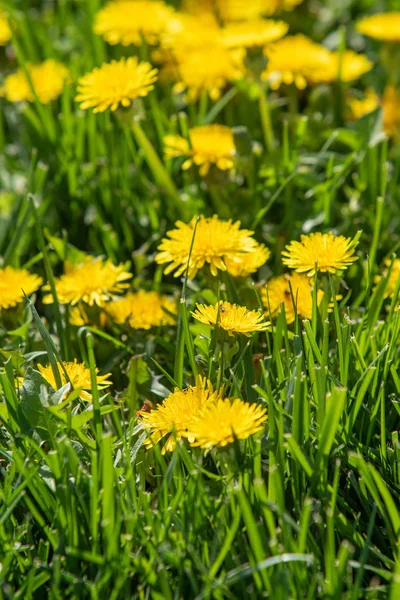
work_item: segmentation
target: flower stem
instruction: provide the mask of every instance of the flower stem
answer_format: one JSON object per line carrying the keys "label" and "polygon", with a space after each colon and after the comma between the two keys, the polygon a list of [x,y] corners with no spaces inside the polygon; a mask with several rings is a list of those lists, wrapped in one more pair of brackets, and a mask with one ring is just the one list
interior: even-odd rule
{"label": "flower stem", "polygon": [[268,151],[272,151],[274,147],[274,138],[271,120],[270,109],[268,98],[268,92],[266,88],[262,85],[260,85],[259,88],[260,93],[259,98],[259,108],[263,132],[265,145]]}
{"label": "flower stem", "polygon": [[142,148],[147,163],[158,184],[163,187],[171,199],[174,201],[176,210],[180,217],[184,214],[182,203],[178,191],[149,139],[138,121],[132,121],[132,131],[138,144]]}

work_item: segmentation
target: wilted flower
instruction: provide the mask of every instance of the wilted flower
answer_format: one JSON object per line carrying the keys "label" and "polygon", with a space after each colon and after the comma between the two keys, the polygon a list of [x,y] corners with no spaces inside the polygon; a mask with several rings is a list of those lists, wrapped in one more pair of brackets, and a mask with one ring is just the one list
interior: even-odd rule
{"label": "wilted flower", "polygon": [[235,147],[232,129],[226,126],[213,124],[204,126],[196,127],[189,130],[189,138],[190,142],[180,136],[174,135],[169,135],[164,138],[165,154],[168,158],[186,156],[187,160],[182,164],[182,169],[187,170],[194,164],[199,167],[200,175],[205,176],[213,164],[221,170],[229,170],[233,168],[234,164]]}
{"label": "wilted flower", "polygon": [[19,305],[24,299],[24,292],[28,297],[39,288],[43,282],[42,278],[34,274],[29,273],[29,271],[25,269],[17,269],[9,266],[0,269],[0,311],[6,309]]}
{"label": "wilted flower", "polygon": [[282,254],[282,260],[285,265],[299,273],[307,273],[309,277],[314,275],[315,271],[335,273],[345,269],[358,259],[354,254],[355,248],[358,243],[358,239],[345,238],[344,236],[336,236],[331,232],[324,234],[318,232],[307,235],[301,235],[301,242],[293,241],[288,244]]}
{"label": "wilted flower", "polygon": [[[267,315],[275,319],[281,311],[283,303],[285,310],[285,314],[287,323],[292,323],[295,319],[296,312],[300,316],[309,319],[312,317],[312,292],[313,294],[312,280],[306,275],[299,274],[295,272],[291,275],[287,274],[275,277],[269,280],[265,286],[261,291],[261,296]],[[319,305],[324,295],[323,290],[317,290],[317,304]]]}
{"label": "wilted flower", "polygon": [[193,418],[187,430],[184,434],[193,446],[199,446],[206,449],[214,447],[223,447],[231,443],[236,439],[242,440],[247,438],[262,430],[266,419],[266,409],[257,404],[251,404],[243,401],[237,398],[233,399],[221,399],[214,402],[206,404]]}
{"label": "wilted flower", "polygon": [[[109,260],[98,259],[89,256],[85,261],[72,267],[66,266],[66,273],[59,278],[55,280],[56,292],[59,303],[74,305],[81,301],[85,302],[90,306],[102,306],[114,296],[112,295],[123,293],[130,285],[125,281],[132,278],[132,274],[125,271],[125,266],[122,264],[116,266]],[[44,303],[51,303],[54,301],[53,296],[50,294],[43,299]],[[49,286],[46,286],[46,290],[49,291]]]}
{"label": "wilted flower", "polygon": [[54,60],[50,59],[40,64],[33,64],[27,63],[25,66],[31,81],[31,85],[26,74],[22,69],[18,69],[17,72],[6,77],[4,83],[4,93],[6,98],[11,102],[19,102],[23,101],[34,102],[35,98],[35,94],[41,103],[46,104],[55,99],[62,93],[65,84],[69,77],[69,71],[64,65]]}
{"label": "wilted flower", "polygon": [[[253,252],[257,250],[257,242],[251,237],[252,231],[240,229],[240,220],[234,223],[230,220],[224,222],[215,215],[211,218],[201,217],[196,225],[197,218],[195,216],[188,225],[180,221],[176,223],[177,228],[166,233],[167,237],[163,239],[159,247],[159,252],[156,257],[156,262],[160,264],[171,263],[165,270],[166,275],[174,271],[175,277],[182,275],[188,268],[188,275],[190,279],[194,278],[199,271],[208,263],[212,275],[217,275],[218,270],[227,271],[225,259],[240,263],[246,253]],[[193,241],[195,227],[196,231]]]}
{"label": "wilted flower", "polygon": [[357,23],[356,28],[362,34],[378,40],[393,42],[400,42],[400,12],[388,12],[386,13],[380,13],[364,17]]}
{"label": "wilted flower", "polygon": [[140,47],[143,38],[150,44],[156,44],[167,26],[169,21],[174,15],[174,10],[164,2],[159,0],[118,0],[107,3],[97,14],[94,25],[94,32],[99,35],[103,36],[107,42],[114,45],[120,43],[125,46],[133,44]]}
{"label": "wilted flower", "polygon": [[128,323],[134,329],[149,329],[152,327],[175,324],[175,320],[169,313],[176,314],[177,310],[176,302],[154,291],[149,292],[141,290],[135,293],[129,293],[121,298],[113,301],[106,304],[105,309],[107,313],[114,322],[120,324]]}
{"label": "wilted flower", "polygon": [[[82,363],[78,363],[75,358],[74,362],[69,362],[57,363],[57,367],[59,372],[62,386],[64,386],[68,381],[64,371],[65,370],[68,376],[69,381],[74,389],[79,389],[81,399],[90,402],[92,401],[92,396],[89,392],[92,390],[91,371]],[[57,385],[51,365],[44,366],[38,365],[39,372],[54,390],[57,390]],[[97,387],[101,391],[113,384],[109,379],[112,374],[101,375],[96,375]],[[96,374],[98,373],[98,369],[96,369]]]}
{"label": "wilted flower", "polygon": [[157,69],[153,69],[152,65],[147,62],[138,62],[136,56],[107,63],[80,78],[77,89],[78,93],[75,99],[83,110],[93,108],[93,113],[102,112],[108,109],[115,111],[119,106],[129,107],[135,98],[147,96],[152,89],[157,78]]}
{"label": "wilted flower", "polygon": [[194,417],[201,408],[207,404],[216,402],[223,392],[222,388],[219,392],[214,391],[213,387],[210,381],[199,376],[196,379],[196,385],[187,388],[183,390],[176,388],[156,409],[149,412],[141,412],[139,418],[149,432],[150,438],[145,443],[149,447],[166,438],[165,444],[162,449],[162,454],[175,448],[176,443],[187,431]]}
{"label": "wilted flower", "polygon": [[245,307],[227,302],[221,301],[212,306],[196,304],[196,310],[191,314],[195,319],[203,323],[212,327],[218,326],[232,336],[236,334],[243,334],[249,337],[256,331],[264,331],[269,327],[269,323],[265,322],[263,313],[253,310],[249,310]]}

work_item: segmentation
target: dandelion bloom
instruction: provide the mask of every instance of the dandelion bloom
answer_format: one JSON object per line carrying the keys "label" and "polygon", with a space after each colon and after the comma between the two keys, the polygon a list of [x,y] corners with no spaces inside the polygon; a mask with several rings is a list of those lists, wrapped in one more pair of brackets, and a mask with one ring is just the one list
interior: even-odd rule
{"label": "dandelion bloom", "polygon": [[184,55],[178,55],[178,67],[177,71],[179,75],[178,83],[174,87],[174,91],[177,93],[185,92],[190,101],[194,101],[198,99],[202,92],[206,92],[212,100],[217,100],[221,95],[228,83],[243,78],[244,72],[243,60],[244,56],[241,50],[232,50],[225,48],[218,44],[214,44],[206,47],[188,52]]}
{"label": "dandelion bloom", "polygon": [[249,337],[256,331],[264,331],[269,327],[269,323],[265,322],[264,316],[261,312],[253,310],[248,310],[246,307],[224,301],[221,301],[213,306],[196,304],[196,310],[191,313],[194,318],[202,323],[213,327],[218,326],[232,336],[236,334],[243,334]]}
{"label": "dandelion bloom", "polygon": [[378,40],[390,42],[400,42],[400,12],[389,12],[387,13],[380,13],[364,17],[357,23],[356,28],[360,33],[367,36]]}
{"label": "dandelion bloom", "polygon": [[263,429],[266,419],[266,409],[255,403],[251,404],[243,401],[237,398],[234,399],[222,398],[215,402],[206,404],[193,419],[185,434],[192,446],[199,446],[205,449],[210,449],[214,447],[223,447],[234,442],[235,439],[243,440],[248,438]]}
{"label": "dandelion bloom", "polygon": [[174,14],[174,10],[163,1],[155,0],[148,1],[144,0],[118,0],[106,4],[97,14],[95,19],[94,28],[95,33],[102,36],[107,42],[113,45],[120,43],[125,46],[133,44],[140,47],[143,37],[148,44],[154,44],[158,43],[160,36],[166,28],[169,20]]}
{"label": "dandelion bloom", "polygon": [[148,412],[141,412],[139,417],[145,428],[149,431],[150,437],[145,443],[149,447],[166,438],[165,443],[162,449],[162,454],[175,448],[176,443],[187,431],[194,417],[199,410],[207,404],[216,402],[222,393],[214,391],[211,382],[198,376],[196,379],[196,385],[187,388],[183,390],[177,388],[155,409]]}
{"label": "dandelion bloom", "polygon": [[224,21],[235,21],[250,20],[279,12],[283,10],[292,10],[296,5],[300,4],[303,0],[199,0],[187,0],[186,3],[188,9],[195,12],[204,11],[212,11],[215,7],[220,17]]}
{"label": "dandelion bloom", "polygon": [[[390,273],[385,291],[385,297],[390,298],[394,296],[400,275],[400,259],[394,259],[393,262],[392,268]],[[389,268],[393,261],[389,258],[384,261],[386,268],[383,269],[381,276],[376,276],[374,280],[377,285],[380,282],[382,278],[387,278],[389,272]]]}
{"label": "dandelion bloom", "polygon": [[[132,274],[125,271],[125,266],[122,264],[116,266],[109,260],[96,259],[89,256],[84,262],[71,267],[67,266],[66,273],[59,278],[55,280],[56,291],[58,300],[61,304],[69,304],[74,305],[81,301],[91,306],[103,306],[105,302],[111,299],[113,295],[123,293],[130,285],[125,281],[132,278]],[[53,296],[50,294],[43,299],[44,303],[51,303],[54,301]],[[45,286],[48,292],[50,286]]]}
{"label": "dandelion bloom", "polygon": [[[63,386],[68,382],[64,370],[65,370],[68,375],[69,381],[74,389],[79,389],[81,399],[90,402],[92,401],[92,396],[89,392],[92,390],[91,371],[82,363],[78,363],[75,358],[74,362],[69,362],[57,363],[57,367],[59,372],[62,386]],[[43,366],[38,364],[38,369],[42,376],[54,390],[57,390],[57,386],[51,365]],[[108,378],[112,375],[109,373],[102,376],[96,375],[97,387],[99,390],[103,390],[113,384]],[[98,373],[98,369],[96,369],[96,374]]]}
{"label": "dandelion bloom", "polygon": [[[290,275],[286,274],[270,279],[262,290],[261,295],[262,301],[266,310],[266,314],[272,318],[276,318],[282,309],[282,304],[284,304],[286,320],[288,324],[292,323],[295,319],[296,312],[299,316],[309,319],[312,317],[312,294],[313,290],[312,281],[307,275],[299,274],[295,272]],[[323,290],[317,290],[317,304],[319,305],[324,295]]]}
{"label": "dandelion bloom", "polygon": [[0,8],[0,46],[5,46],[11,38],[11,29],[10,29],[8,21],[3,11]]}
{"label": "dandelion bloom", "polygon": [[243,47],[244,48],[251,48],[262,47],[283,37],[288,32],[288,25],[282,21],[275,21],[263,19],[256,19],[254,20],[231,23],[222,29],[222,40],[224,45],[229,48]]}
{"label": "dandelion bloom", "polygon": [[147,96],[152,89],[157,78],[157,69],[153,69],[152,65],[147,62],[139,62],[136,56],[109,63],[104,63],[100,68],[96,68],[79,79],[77,90],[78,94],[75,99],[83,110],[93,108],[93,113],[102,112],[108,109],[114,111],[120,106],[129,107],[135,98]]}
{"label": "dandelion bloom", "polygon": [[201,217],[196,225],[197,218],[195,216],[188,225],[180,221],[176,223],[176,229],[167,232],[167,237],[163,239],[158,249],[160,251],[156,256],[156,262],[160,264],[171,263],[165,270],[166,275],[174,271],[175,278],[181,275],[188,269],[188,275],[190,279],[194,278],[199,271],[208,263],[212,275],[216,276],[219,270],[226,271],[226,258],[239,264],[246,253],[253,252],[257,250],[257,243],[251,236],[254,232],[240,228],[240,220],[234,223],[230,220],[224,222],[215,215],[211,218]]}
{"label": "dandelion bloom", "polygon": [[240,262],[237,262],[228,258],[225,261],[227,272],[234,277],[246,277],[255,272],[266,263],[270,256],[270,250],[263,244],[257,244],[257,247],[251,252],[242,255]]}
{"label": "dandelion bloom", "polygon": [[371,61],[363,54],[359,54],[351,50],[346,50],[342,53],[338,52],[331,52],[329,64],[322,67],[316,66],[315,70],[310,75],[310,80],[314,83],[330,83],[340,79],[344,82],[349,82],[357,80],[363,75],[372,69],[373,65]]}
{"label": "dandelion bloom", "polygon": [[206,45],[218,43],[220,40],[222,30],[219,25],[217,20],[212,13],[203,13],[197,16],[184,13],[176,13],[173,19],[169,21],[163,34],[160,41],[162,49],[171,51],[177,54],[177,57],[195,49],[200,49]]}
{"label": "dandelion bloom", "polygon": [[305,36],[299,34],[294,36],[289,36],[271,44],[265,49],[265,53],[268,60],[267,69],[262,73],[262,78],[268,81],[272,89],[277,89],[283,84],[289,85],[294,84],[298,89],[303,89],[312,81],[314,72],[322,72],[330,67],[332,63],[331,54],[328,50],[321,45],[314,42]]}
{"label": "dandelion bloom", "polygon": [[196,127],[189,130],[189,135],[190,143],[185,139],[180,136],[173,135],[169,135],[164,138],[165,154],[168,158],[186,156],[187,160],[182,164],[182,169],[187,170],[194,164],[199,167],[200,176],[205,176],[213,164],[221,170],[229,170],[233,168],[234,164],[235,146],[233,133],[232,129],[226,126],[213,124],[204,126]]}
{"label": "dandelion bloom", "polygon": [[29,273],[29,271],[25,269],[18,269],[8,266],[0,269],[0,310],[14,307],[24,301],[24,293],[29,296],[39,288],[43,282],[42,278],[34,274]]}
{"label": "dandelion bloom", "polygon": [[351,120],[356,120],[372,112],[377,109],[380,105],[380,99],[377,93],[372,88],[368,88],[365,93],[364,97],[360,98],[349,96],[347,99],[348,115]]}
{"label": "dandelion bloom", "polygon": [[355,248],[358,244],[358,240],[335,235],[331,232],[324,234],[318,232],[307,235],[301,235],[301,241],[292,241],[282,253],[282,260],[284,264],[300,273],[307,273],[309,277],[314,275],[316,271],[327,272],[334,274],[345,269],[358,259],[354,254]]}
{"label": "dandelion bloom", "polygon": [[175,320],[169,313],[176,314],[177,310],[176,303],[168,298],[154,291],[149,292],[142,290],[135,293],[129,293],[121,298],[108,303],[105,308],[106,312],[113,321],[118,324],[125,324],[126,322],[134,329],[149,329],[152,327],[175,324]]}
{"label": "dandelion bloom", "polygon": [[35,94],[41,103],[46,104],[57,98],[62,92],[65,84],[69,77],[69,71],[64,65],[54,60],[50,59],[38,64],[33,64],[27,63],[26,68],[32,83],[33,90],[25,73],[22,69],[18,69],[17,72],[6,77],[4,83],[4,93],[6,98],[11,102],[19,102],[23,101],[34,102],[35,98]]}

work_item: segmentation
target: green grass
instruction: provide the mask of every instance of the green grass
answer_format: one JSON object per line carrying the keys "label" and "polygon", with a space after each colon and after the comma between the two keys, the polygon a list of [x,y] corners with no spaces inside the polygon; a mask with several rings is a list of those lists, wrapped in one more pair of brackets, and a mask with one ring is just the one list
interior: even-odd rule
{"label": "green grass", "polygon": [[[150,97],[124,113],[94,115],[76,108],[73,85],[66,88],[61,98],[50,104],[13,105],[0,98],[0,253],[3,265],[30,267],[53,286],[67,256],[70,260],[84,252],[130,263],[134,286],[175,294],[181,298],[177,326],[143,332],[69,327],[66,307],[44,305],[41,291],[22,307],[0,315],[0,599],[63,598],[165,600],[250,598],[355,600],[400,598],[400,374],[398,288],[392,300],[385,298],[386,277],[375,288],[374,277],[382,271],[383,260],[399,250],[399,144],[384,138],[379,110],[355,123],[345,123],[340,86],[325,86],[298,93],[298,114],[283,93],[256,96],[253,83],[241,81],[216,102],[202,100],[188,107],[172,94],[170,85],[158,85]],[[281,313],[272,330],[242,343],[224,369],[214,358],[213,343],[190,315],[196,301],[214,302],[219,297],[257,308],[260,282],[283,271],[280,254],[286,243],[307,231],[332,230],[352,238],[360,231],[359,260],[339,278],[319,278],[327,295],[324,312],[315,306],[311,320],[298,319],[289,326]],[[265,405],[268,415],[266,430],[244,442],[207,453],[181,442],[171,455],[143,448],[145,436],[135,416],[145,398],[160,402],[175,387],[191,384],[198,372],[226,385],[226,393]],[[223,218],[238,219],[271,249],[271,259],[252,280],[241,282],[201,274],[192,282],[164,276],[153,260],[159,241],[175,220],[217,213]],[[93,16],[101,4],[95,1],[47,3],[12,0],[2,3],[16,19],[12,51],[0,49],[1,74],[6,74],[29,60],[55,57],[69,65],[74,80],[104,60],[135,53],[135,48],[109,47],[91,32]],[[234,126],[240,166],[238,176],[200,178],[195,170],[183,172],[179,161],[163,161],[162,133],[186,132],[193,124],[213,122]],[[378,66],[354,86],[383,88],[386,74],[379,60],[379,46],[354,32],[354,20],[374,6],[368,1],[336,1],[303,4],[286,16],[292,32],[303,31],[319,41],[345,32],[348,48],[361,44]],[[94,404],[82,403],[74,390],[65,401],[64,390],[52,391],[35,368],[38,363],[50,363],[58,379],[57,361],[76,358],[91,367]],[[95,368],[111,373],[114,385],[106,395],[96,389]],[[398,9],[397,2],[380,2],[381,10]],[[16,387],[15,376],[25,374],[24,388]],[[132,125],[134,113],[143,117]]]}

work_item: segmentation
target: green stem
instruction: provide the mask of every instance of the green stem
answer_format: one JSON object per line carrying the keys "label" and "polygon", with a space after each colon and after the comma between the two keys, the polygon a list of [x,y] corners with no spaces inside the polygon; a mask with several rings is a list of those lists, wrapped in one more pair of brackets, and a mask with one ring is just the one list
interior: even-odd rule
{"label": "green stem", "polygon": [[132,131],[138,144],[142,148],[147,163],[158,184],[163,187],[172,200],[174,201],[176,210],[179,216],[184,215],[182,204],[178,191],[153,146],[141,126],[139,122],[134,120],[132,123]]}
{"label": "green stem", "polygon": [[260,85],[259,88],[260,95],[259,96],[259,108],[263,132],[265,145],[268,151],[272,151],[274,147],[274,139],[272,125],[271,121],[270,108],[268,100],[268,93],[265,87]]}

